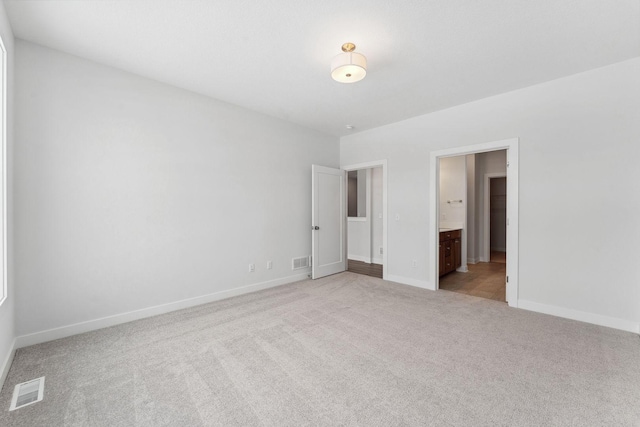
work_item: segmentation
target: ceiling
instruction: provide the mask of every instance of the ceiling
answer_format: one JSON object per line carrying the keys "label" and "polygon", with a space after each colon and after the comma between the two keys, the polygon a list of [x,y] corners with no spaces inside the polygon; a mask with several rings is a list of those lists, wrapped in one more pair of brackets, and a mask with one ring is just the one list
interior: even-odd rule
{"label": "ceiling", "polygon": [[[108,65],[334,135],[341,136],[640,56],[640,0],[355,0],[348,1],[252,0],[161,0],[45,1],[5,0],[6,9],[16,37]],[[330,79],[330,62],[345,41],[353,42],[368,59],[368,73],[364,81],[343,85]]]}

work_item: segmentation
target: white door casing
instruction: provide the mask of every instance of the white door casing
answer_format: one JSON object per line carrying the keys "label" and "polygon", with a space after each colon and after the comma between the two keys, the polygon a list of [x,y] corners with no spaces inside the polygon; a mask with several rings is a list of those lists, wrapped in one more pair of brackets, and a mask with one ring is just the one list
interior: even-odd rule
{"label": "white door casing", "polygon": [[312,279],[318,278],[345,271],[346,267],[346,174],[343,170],[314,165],[312,166]]}
{"label": "white door casing", "polygon": [[479,153],[504,149],[507,150],[507,171],[506,175],[508,184],[507,191],[507,274],[506,297],[509,306],[518,307],[519,290],[518,285],[519,273],[519,231],[518,192],[519,184],[518,180],[519,152],[519,138],[513,138],[468,146],[458,147],[430,152],[430,216],[428,242],[429,240],[429,280],[430,289],[438,290],[438,231],[437,227],[439,214],[438,201],[438,158]]}

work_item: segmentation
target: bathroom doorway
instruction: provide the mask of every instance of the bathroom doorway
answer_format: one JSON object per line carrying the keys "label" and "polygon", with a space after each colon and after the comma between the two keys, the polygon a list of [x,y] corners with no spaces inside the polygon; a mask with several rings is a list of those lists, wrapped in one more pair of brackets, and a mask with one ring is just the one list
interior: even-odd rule
{"label": "bathroom doorway", "polygon": [[[507,302],[512,306],[517,306],[517,173],[518,139],[513,139],[432,152],[431,159],[433,185],[431,189],[432,213],[430,244],[437,251],[432,261],[432,278],[435,288]],[[494,237],[491,239],[491,183],[488,178],[503,178],[494,182]],[[443,255],[441,242],[445,242],[444,249],[445,258],[449,255],[447,250],[452,250],[456,264],[452,267],[442,262]],[[444,175],[458,173],[458,178]],[[492,260],[491,253],[492,246],[495,254]],[[459,254],[454,250],[460,244]],[[451,163],[458,165],[452,169]]]}

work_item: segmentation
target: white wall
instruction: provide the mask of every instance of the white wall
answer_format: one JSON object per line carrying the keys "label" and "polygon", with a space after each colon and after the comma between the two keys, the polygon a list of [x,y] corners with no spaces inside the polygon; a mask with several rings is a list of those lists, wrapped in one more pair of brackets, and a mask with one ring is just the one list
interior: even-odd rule
{"label": "white wall", "polygon": [[383,264],[383,254],[380,253],[380,249],[383,249],[383,214],[383,171],[382,167],[376,167],[371,169],[371,213],[372,222],[371,226],[372,232],[372,262],[378,264]]}
{"label": "white wall", "polygon": [[[520,232],[519,237],[519,306],[544,310],[628,329],[638,328],[640,320],[640,271],[636,268],[637,258],[636,242],[640,240],[640,222],[636,219],[640,208],[640,192],[635,190],[640,179],[640,170],[634,165],[640,152],[640,57],[628,61],[355,134],[341,138],[341,164],[352,164],[382,159],[388,161],[388,203],[390,219],[388,226],[388,273],[398,280],[426,287],[428,278],[428,221],[429,157],[431,151],[516,137],[520,138],[519,185]],[[411,264],[412,258],[419,261],[414,269]]]}
{"label": "white wall", "polygon": [[466,223],[467,227],[466,233],[467,239],[467,262],[474,264],[478,261],[477,251],[476,226],[476,192],[475,187],[476,183],[475,168],[476,170],[475,161],[476,154],[471,154],[466,156],[467,197],[467,201],[466,205],[467,209],[467,219]]}
{"label": "white wall", "polygon": [[8,287],[7,298],[0,308],[0,389],[8,371],[13,355],[15,332],[14,322],[15,318],[15,292],[13,268],[13,225],[14,221],[13,212],[13,180],[12,176],[14,144],[13,131],[13,114],[14,38],[6,14],[3,3],[0,3],[0,36],[7,52],[7,88],[8,92],[7,107],[7,135],[6,139],[7,149],[6,170],[7,182],[7,229],[8,233],[7,240],[7,259]]}
{"label": "white wall", "polygon": [[369,213],[370,206],[367,205],[370,196],[368,193],[370,188],[370,184],[369,177],[370,173],[366,170],[358,170],[357,173],[357,217],[367,216]]}
{"label": "white wall", "polygon": [[[465,156],[454,156],[440,159],[439,172],[440,170],[440,192],[439,196],[440,204],[440,216],[439,223],[441,227],[458,227],[463,228],[466,220],[467,192],[466,194],[466,160]],[[457,200],[463,200],[459,204]]]}
{"label": "white wall", "polygon": [[[19,40],[16,46],[16,149],[15,153],[16,227],[17,333],[22,335],[262,283],[277,283],[307,274],[306,270],[291,271],[291,258],[310,254],[311,163],[339,167],[339,144],[337,139],[279,120]],[[257,271],[249,273],[248,264],[255,263]],[[273,261],[273,270],[266,270],[266,261]]]}

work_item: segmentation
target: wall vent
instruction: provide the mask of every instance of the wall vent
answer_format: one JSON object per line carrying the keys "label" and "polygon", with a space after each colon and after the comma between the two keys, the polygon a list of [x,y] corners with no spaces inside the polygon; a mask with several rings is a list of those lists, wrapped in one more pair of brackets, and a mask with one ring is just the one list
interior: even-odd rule
{"label": "wall vent", "polygon": [[292,268],[293,270],[305,268],[308,268],[310,265],[308,256],[304,256],[304,257],[293,258],[292,261]]}
{"label": "wall vent", "polygon": [[45,376],[19,384],[15,386],[12,400],[10,408],[11,411],[18,409],[43,400]]}

